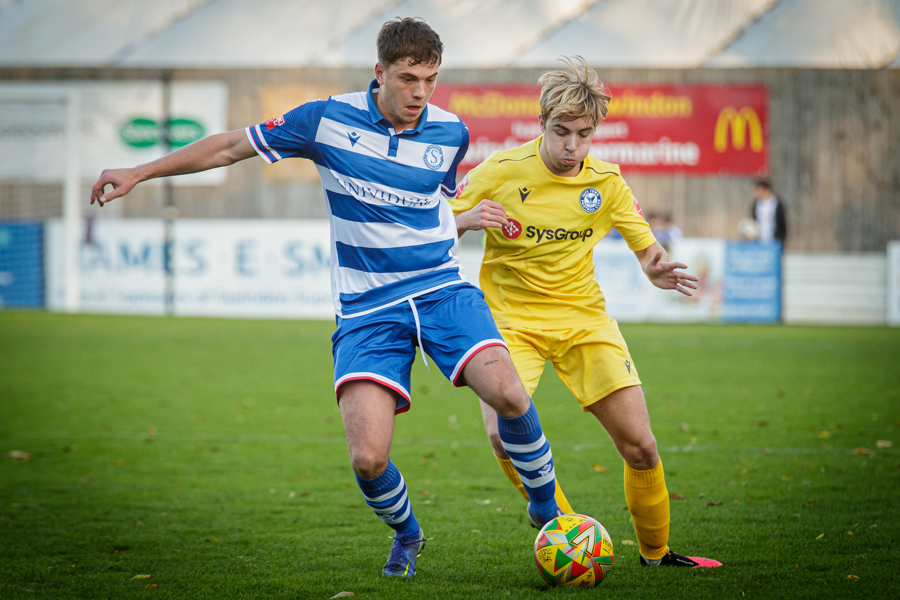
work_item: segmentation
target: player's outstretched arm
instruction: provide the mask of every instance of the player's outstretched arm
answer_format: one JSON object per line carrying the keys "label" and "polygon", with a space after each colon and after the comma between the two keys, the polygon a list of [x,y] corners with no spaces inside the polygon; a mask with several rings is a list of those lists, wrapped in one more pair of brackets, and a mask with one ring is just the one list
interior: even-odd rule
{"label": "player's outstretched arm", "polygon": [[[138,183],[155,178],[193,173],[229,165],[256,155],[255,151],[247,138],[244,130],[236,130],[203,138],[154,161],[132,168],[112,169],[104,170],[91,190],[91,205],[96,201],[102,206],[107,202],[125,195]],[[105,185],[112,185],[113,189],[104,193]]]}
{"label": "player's outstretched arm", "polygon": [[654,242],[651,246],[635,253],[641,264],[643,270],[652,284],[661,289],[674,289],[687,296],[692,296],[690,289],[697,289],[695,282],[699,281],[698,277],[676,270],[689,268],[686,264],[674,262],[668,262],[668,257],[666,252],[658,242]]}
{"label": "player's outstretched arm", "polygon": [[506,217],[505,209],[501,203],[487,199],[483,199],[480,203],[473,208],[455,215],[456,223],[458,232],[458,236],[462,236],[466,230],[482,230],[489,227],[493,227],[498,228],[510,225]]}

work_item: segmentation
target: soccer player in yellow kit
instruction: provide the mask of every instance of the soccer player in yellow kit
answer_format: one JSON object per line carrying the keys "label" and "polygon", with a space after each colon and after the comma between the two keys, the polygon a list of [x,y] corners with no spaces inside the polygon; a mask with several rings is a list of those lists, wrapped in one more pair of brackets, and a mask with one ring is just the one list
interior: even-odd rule
{"label": "soccer player in yellow kit", "polygon": [[[567,59],[568,70],[547,73],[540,78],[541,137],[517,148],[492,154],[459,184],[456,200],[451,200],[460,236],[467,230],[486,230],[486,247],[479,280],[495,320],[508,346],[516,369],[529,395],[533,394],[547,360],[552,360],[555,370],[586,412],[591,412],[605,428],[625,461],[624,488],[639,544],[642,566],[719,567],[721,563],[706,558],[681,556],[668,549],[669,497],[636,366],[616,323],[605,311],[605,299],[594,277],[593,247],[613,226],[621,233],[654,286],[690,295],[698,278],[678,270],[688,266],[668,261],[666,252],[656,241],[617,165],[600,161],[588,155],[596,126],[605,118],[609,100],[595,74],[579,56],[580,66]],[[499,442],[496,413],[482,402],[484,423],[502,471],[524,496],[525,492],[514,465]],[[556,500],[563,512],[574,512],[558,486]]]}

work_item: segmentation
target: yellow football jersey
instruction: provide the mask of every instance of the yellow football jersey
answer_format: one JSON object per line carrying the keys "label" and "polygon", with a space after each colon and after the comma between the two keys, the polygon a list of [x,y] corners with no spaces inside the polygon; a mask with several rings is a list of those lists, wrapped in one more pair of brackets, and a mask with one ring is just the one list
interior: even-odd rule
{"label": "yellow football jersey", "polygon": [[588,156],[576,177],[559,177],[550,172],[538,152],[542,137],[517,148],[494,153],[467,174],[451,204],[455,214],[472,209],[484,198],[499,202],[505,207],[509,227],[487,229],[485,253],[480,273],[480,284],[499,328],[528,327],[538,329],[570,328],[604,324],[611,319],[605,311],[605,299],[594,277],[593,246],[615,226],[633,251],[642,251],[654,243],[655,239],[617,165],[603,162]]}

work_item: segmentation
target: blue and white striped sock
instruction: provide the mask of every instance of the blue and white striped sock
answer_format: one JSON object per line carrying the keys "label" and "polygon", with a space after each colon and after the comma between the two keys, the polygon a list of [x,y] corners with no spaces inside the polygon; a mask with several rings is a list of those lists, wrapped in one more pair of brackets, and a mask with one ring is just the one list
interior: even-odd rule
{"label": "blue and white striped sock", "polygon": [[554,497],[555,491],[555,472],[550,445],[543,434],[537,412],[532,402],[526,413],[518,417],[510,418],[498,417],[498,429],[502,444],[519,474],[531,501],[533,511],[540,520],[545,521],[557,516],[557,505]]}
{"label": "blue and white striped sock", "polygon": [[412,511],[403,477],[393,462],[389,461],[387,469],[379,476],[369,481],[356,476],[357,482],[365,498],[367,504],[371,507],[378,517],[402,536],[409,536],[418,535],[420,527],[418,522]]}

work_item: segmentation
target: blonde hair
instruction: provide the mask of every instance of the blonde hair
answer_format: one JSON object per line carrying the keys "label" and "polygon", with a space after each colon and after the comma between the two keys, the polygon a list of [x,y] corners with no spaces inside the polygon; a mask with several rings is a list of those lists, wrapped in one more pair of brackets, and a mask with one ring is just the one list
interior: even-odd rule
{"label": "blonde hair", "polygon": [[599,79],[597,73],[589,68],[583,57],[575,55],[579,65],[571,57],[560,57],[569,69],[544,73],[538,81],[542,88],[540,98],[540,106],[545,126],[552,119],[565,121],[578,119],[585,116],[590,117],[595,126],[604,120],[608,113],[608,104],[611,99],[607,89]]}

